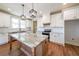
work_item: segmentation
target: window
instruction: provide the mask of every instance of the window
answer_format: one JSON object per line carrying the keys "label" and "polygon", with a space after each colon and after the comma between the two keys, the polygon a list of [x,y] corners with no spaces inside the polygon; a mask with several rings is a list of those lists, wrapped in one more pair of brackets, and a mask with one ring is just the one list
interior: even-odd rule
{"label": "window", "polygon": [[32,23],[32,21],[30,20],[26,20],[26,27],[31,27]]}
{"label": "window", "polygon": [[21,26],[21,28],[26,28],[26,21],[22,20],[20,20]]}
{"label": "window", "polygon": [[[13,18],[12,16],[11,23],[11,28],[17,28],[21,27],[22,28],[26,28],[26,21],[22,20],[18,19],[20,18]],[[19,25],[19,20],[20,20],[20,24]]]}

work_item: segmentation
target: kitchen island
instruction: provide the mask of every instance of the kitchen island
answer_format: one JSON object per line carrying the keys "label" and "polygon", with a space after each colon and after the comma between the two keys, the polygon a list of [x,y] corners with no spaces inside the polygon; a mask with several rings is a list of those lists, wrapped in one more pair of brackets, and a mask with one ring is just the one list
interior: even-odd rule
{"label": "kitchen island", "polygon": [[9,35],[10,43],[10,54],[12,50],[12,42],[13,40],[17,40],[19,43],[19,48],[25,55],[32,56],[42,56],[46,55],[46,54],[48,50],[48,38],[47,40],[48,37],[44,35],[40,34],[26,33],[14,33],[16,34],[11,34]]}

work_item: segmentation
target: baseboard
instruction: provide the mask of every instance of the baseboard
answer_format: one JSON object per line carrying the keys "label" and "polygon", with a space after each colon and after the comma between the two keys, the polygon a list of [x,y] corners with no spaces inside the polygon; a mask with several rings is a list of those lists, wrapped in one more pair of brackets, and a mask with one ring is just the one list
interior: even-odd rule
{"label": "baseboard", "polygon": [[65,44],[71,44],[69,45],[79,46],[79,44],[77,44],[70,42],[65,42]]}
{"label": "baseboard", "polygon": [[58,45],[65,46],[65,44],[63,44],[56,42],[51,42],[50,40],[50,42]]}
{"label": "baseboard", "polygon": [[8,44],[8,42],[4,43],[0,45],[1,46]]}

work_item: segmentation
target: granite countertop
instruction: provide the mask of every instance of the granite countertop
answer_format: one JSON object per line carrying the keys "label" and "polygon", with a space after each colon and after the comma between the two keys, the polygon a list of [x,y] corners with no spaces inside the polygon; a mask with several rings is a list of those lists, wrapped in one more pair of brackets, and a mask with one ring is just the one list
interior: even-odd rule
{"label": "granite countertop", "polygon": [[15,34],[10,34],[10,36],[14,37],[16,39],[26,45],[32,48],[37,46],[38,45],[43,41],[48,38],[46,37],[48,36],[37,33],[38,34],[29,33],[17,33]]}

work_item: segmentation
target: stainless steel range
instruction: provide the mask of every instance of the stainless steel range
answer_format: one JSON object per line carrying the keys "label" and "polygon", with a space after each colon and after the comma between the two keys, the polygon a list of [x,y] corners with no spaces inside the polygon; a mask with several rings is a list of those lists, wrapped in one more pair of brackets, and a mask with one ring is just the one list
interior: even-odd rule
{"label": "stainless steel range", "polygon": [[43,35],[47,35],[48,37],[48,41],[50,41],[50,35],[51,29],[45,29],[42,33]]}

